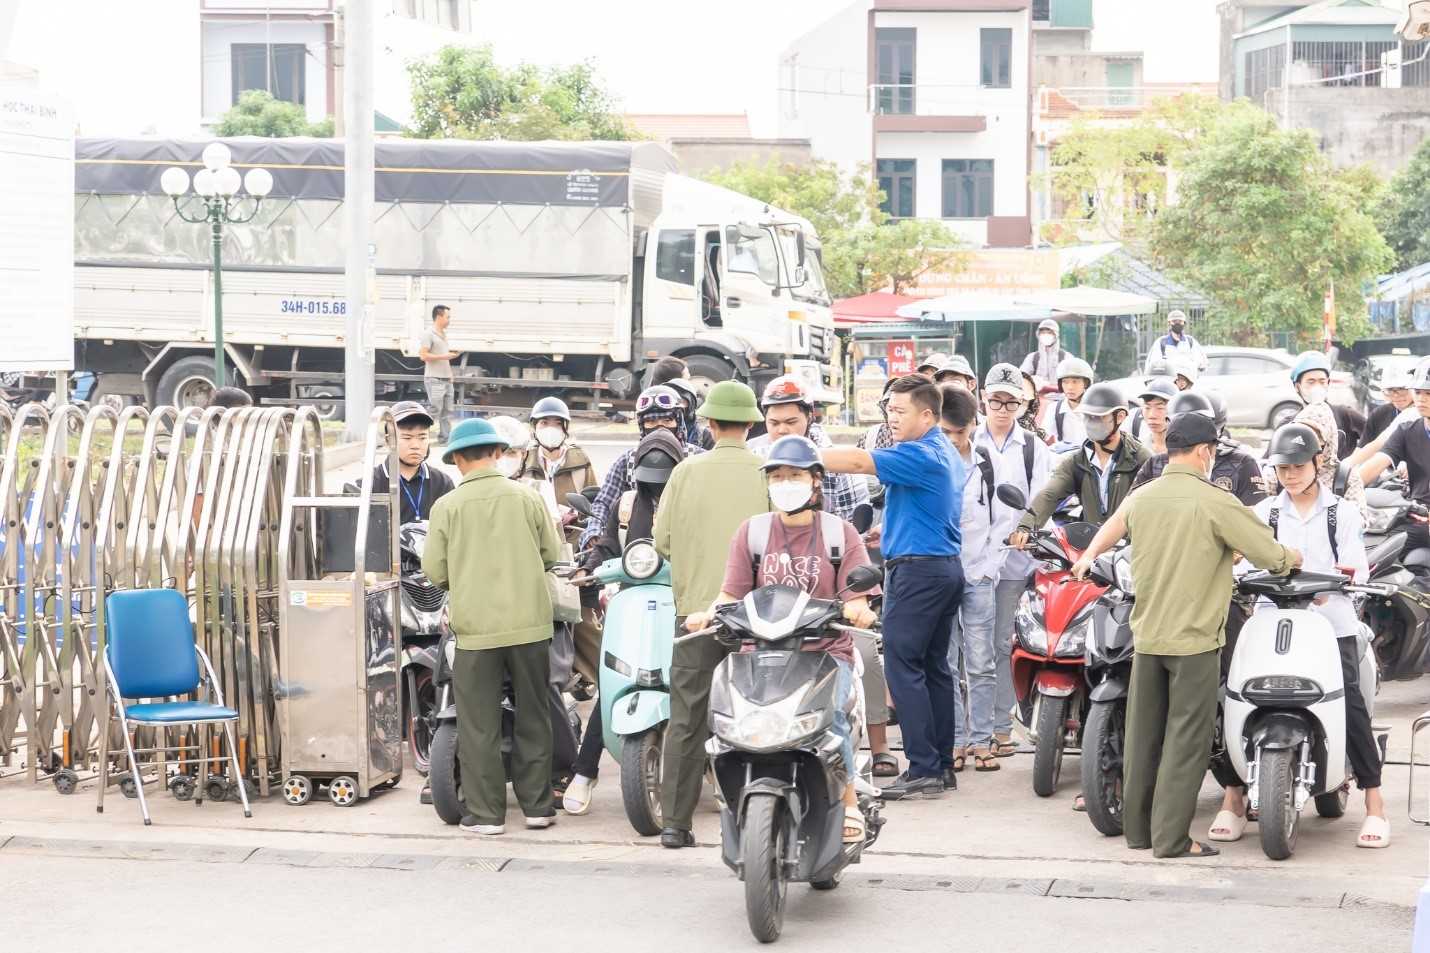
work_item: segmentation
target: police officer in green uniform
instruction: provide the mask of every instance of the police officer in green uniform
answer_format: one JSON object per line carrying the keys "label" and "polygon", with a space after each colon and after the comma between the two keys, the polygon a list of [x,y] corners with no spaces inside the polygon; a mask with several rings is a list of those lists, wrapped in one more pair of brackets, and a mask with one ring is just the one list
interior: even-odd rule
{"label": "police officer in green uniform", "polygon": [[1093,561],[1125,535],[1132,541],[1132,572],[1138,588],[1132,623],[1135,650],[1130,684],[1124,776],[1124,833],[1130,849],[1151,848],[1155,857],[1211,856],[1219,851],[1188,836],[1213,737],[1220,652],[1232,588],[1234,553],[1241,553],[1257,567],[1280,574],[1300,565],[1301,554],[1280,544],[1253,511],[1208,481],[1216,459],[1218,433],[1212,418],[1200,413],[1182,413],[1171,420],[1166,438],[1170,459],[1162,477],[1136,490],[1104,524],[1072,573],[1084,579]]}
{"label": "police officer in green uniform", "polygon": [[[676,636],[684,635],[685,616],[706,610],[720,593],[732,537],[747,517],[770,511],[762,460],[748,449],[745,441],[751,424],[764,420],[752,390],[741,382],[723,381],[711,387],[697,413],[707,421],[715,439],[714,450],[683,460],[674,470],[660,502],[653,532],[658,553],[670,561],[676,610]],[[728,651],[713,638],[698,638],[675,646],[671,675],[671,712],[662,771],[662,845],[671,849],[693,846],[693,815],[701,794],[706,758],[703,746],[709,737],[708,708],[713,672]]]}

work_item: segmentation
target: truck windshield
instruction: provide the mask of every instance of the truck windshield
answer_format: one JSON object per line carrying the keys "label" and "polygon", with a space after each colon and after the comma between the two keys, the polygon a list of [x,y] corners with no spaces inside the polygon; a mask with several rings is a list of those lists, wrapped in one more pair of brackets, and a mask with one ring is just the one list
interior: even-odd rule
{"label": "truck windshield", "polygon": [[815,303],[829,304],[830,300],[822,270],[819,247],[806,239],[806,252],[804,264],[805,274],[803,284],[795,284],[795,271],[799,263],[798,246],[798,228],[794,226],[782,226],[777,229],[786,275],[786,281],[795,297]]}

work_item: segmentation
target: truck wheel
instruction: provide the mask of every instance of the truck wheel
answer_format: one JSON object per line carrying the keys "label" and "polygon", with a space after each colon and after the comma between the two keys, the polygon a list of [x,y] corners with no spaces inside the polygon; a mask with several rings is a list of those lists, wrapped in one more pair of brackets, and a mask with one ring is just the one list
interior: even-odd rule
{"label": "truck wheel", "polygon": [[684,358],[690,373],[690,382],[701,396],[712,386],[721,381],[733,379],[736,375],[733,367],[726,361],[709,355],[697,354]]}
{"label": "truck wheel", "polygon": [[1299,813],[1295,808],[1295,779],[1297,775],[1296,753],[1288,749],[1268,750],[1264,749],[1259,752],[1260,813],[1258,821],[1262,850],[1270,860],[1284,860],[1291,857],[1296,844]]}
{"label": "truck wheel", "polygon": [[1066,713],[1068,698],[1040,694],[1036,729],[1037,737],[1033,769],[1033,789],[1039,797],[1048,797],[1055,793],[1060,773],[1066,738]]}
{"label": "truck wheel", "polygon": [[333,401],[333,399],[341,399],[344,393],[343,388],[332,385],[323,384],[301,387],[298,390],[299,399],[310,402],[314,407],[320,419],[325,420],[333,420],[340,419],[341,415],[342,405]]}
{"label": "truck wheel", "polygon": [[172,406],[182,409],[186,407],[205,407],[214,390],[215,371],[213,361],[210,357],[188,356],[175,361],[160,377],[156,390],[156,401],[158,406]]}

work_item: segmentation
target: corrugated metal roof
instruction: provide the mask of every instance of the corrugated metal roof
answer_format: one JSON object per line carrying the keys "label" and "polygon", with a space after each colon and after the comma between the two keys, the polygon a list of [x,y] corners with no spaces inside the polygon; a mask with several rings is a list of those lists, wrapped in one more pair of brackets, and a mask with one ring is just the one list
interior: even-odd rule
{"label": "corrugated metal roof", "polygon": [[1210,306],[1210,301],[1203,293],[1180,284],[1149,264],[1120,249],[1107,256],[1104,260],[1111,263],[1111,273],[1106,283],[1111,289],[1152,297],[1163,303],[1169,302],[1182,306]]}
{"label": "corrugated metal roof", "polygon": [[1238,39],[1296,25],[1364,26],[1385,25],[1393,27],[1399,23],[1403,15],[1404,9],[1369,0],[1322,0],[1322,1],[1259,24],[1234,36]]}

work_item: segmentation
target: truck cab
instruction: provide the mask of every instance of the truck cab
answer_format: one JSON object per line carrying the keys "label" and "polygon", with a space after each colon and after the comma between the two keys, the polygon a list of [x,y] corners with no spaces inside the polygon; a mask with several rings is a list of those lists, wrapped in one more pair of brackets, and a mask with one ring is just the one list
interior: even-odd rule
{"label": "truck cab", "polygon": [[839,403],[842,392],[832,321],[832,303],[824,279],[818,237],[807,220],[716,186],[674,175],[667,176],[666,202],[646,235],[642,288],[643,350],[684,357],[698,387],[734,376],[745,378],[759,391],[765,382],[783,373],[799,374],[823,402]]}

